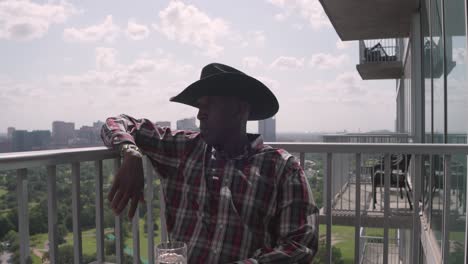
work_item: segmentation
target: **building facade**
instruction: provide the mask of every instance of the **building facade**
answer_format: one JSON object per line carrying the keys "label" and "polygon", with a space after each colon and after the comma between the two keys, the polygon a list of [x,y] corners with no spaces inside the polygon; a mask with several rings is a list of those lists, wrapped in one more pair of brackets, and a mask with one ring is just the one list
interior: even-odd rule
{"label": "building facade", "polygon": [[187,118],[179,120],[176,121],[177,130],[184,130],[199,131],[198,127],[196,125],[196,118],[194,117],[190,117],[192,118]]}
{"label": "building facade", "polygon": [[54,121],[52,124],[52,135],[53,143],[57,146],[64,146],[68,145],[69,141],[75,137],[75,124],[71,122],[58,121]]}
{"label": "building facade", "polygon": [[[378,3],[374,1],[355,1],[319,0],[338,34],[342,40],[359,40],[359,62],[357,69],[363,79],[396,79],[396,98],[388,98],[396,101],[396,109],[395,132],[408,134],[413,143],[446,144],[467,144],[468,120],[466,116],[468,112],[467,52],[467,0],[398,0]],[[426,155],[421,168],[425,176],[421,179],[421,220],[412,224],[412,229],[400,229],[400,263],[467,263],[467,225],[466,221],[467,187],[467,157],[462,155],[453,157],[447,163],[442,155]],[[417,241],[418,247],[409,247],[413,241]],[[413,237],[414,229],[420,232],[417,237]],[[444,167],[445,163],[451,166]]]}
{"label": "building facade", "polygon": [[261,134],[265,142],[275,142],[276,140],[276,121],[275,117],[272,117],[267,119],[258,121],[258,133]]}

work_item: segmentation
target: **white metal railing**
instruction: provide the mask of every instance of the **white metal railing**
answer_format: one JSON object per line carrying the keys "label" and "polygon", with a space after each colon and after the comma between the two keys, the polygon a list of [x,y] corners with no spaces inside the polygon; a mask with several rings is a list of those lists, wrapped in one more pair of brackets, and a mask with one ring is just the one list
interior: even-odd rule
{"label": "white metal railing", "polygon": [[[116,168],[120,167],[120,160],[117,153],[103,148],[55,150],[19,153],[0,154],[0,170],[17,170],[17,194],[21,263],[24,263],[29,254],[29,243],[27,175],[27,168],[36,167],[47,167],[49,239],[50,243],[50,257],[51,263],[57,263],[57,215],[55,177],[56,166],[60,164],[72,164],[72,196],[74,251],[75,258],[74,263],[82,263],[82,253],[80,219],[80,175],[79,166],[80,162],[89,161],[95,161],[96,197],[96,238],[97,249],[96,258],[98,262],[104,261],[103,234],[103,188],[102,161],[108,159],[114,159]],[[468,145],[434,144],[365,144],[343,143],[270,143],[271,146],[285,149],[292,153],[299,153],[301,164],[305,164],[306,153],[321,153],[324,157],[325,175],[324,173],[326,204],[322,209],[321,220],[326,226],[326,263],[331,263],[332,221],[335,217],[332,211],[333,207],[332,187],[339,171],[333,166],[333,158],[337,155],[344,154],[353,156],[353,160],[355,179],[354,200],[356,205],[352,208],[353,216],[347,219],[355,226],[355,241],[360,241],[360,228],[365,225],[365,220],[373,215],[367,215],[361,203],[361,173],[365,155],[378,153],[383,155],[385,166],[385,175],[390,175],[391,153],[404,153],[413,155],[414,173],[411,179],[413,186],[411,197],[413,201],[421,201],[421,184],[423,169],[423,155],[440,155],[444,157],[445,172],[444,177],[444,194],[450,194],[450,160],[452,155],[459,154],[468,155]],[[390,219],[392,212],[390,197],[390,177],[384,177],[383,208],[382,215],[383,221],[381,226],[384,230],[382,256],[383,264],[389,263],[389,237]],[[419,202],[415,202],[411,211],[412,227],[412,239],[411,244],[412,252],[412,262],[416,264],[419,256],[420,218]],[[145,167],[147,212],[148,222],[152,224],[153,171],[147,161]],[[115,222],[117,263],[122,263],[123,257],[123,243],[121,231],[122,217],[116,217]],[[138,220],[134,220],[132,229],[133,241],[134,263],[138,262],[140,251],[138,225]],[[154,263],[153,248],[153,226],[148,224],[148,259],[150,263]],[[448,224],[444,224],[442,250],[448,250]],[[359,263],[362,244],[355,242],[355,263]],[[444,221],[448,220],[449,210],[444,210]],[[161,223],[162,235],[166,236],[165,224]],[[164,205],[161,206],[162,221],[164,221]],[[445,204],[451,202],[446,199]]]}
{"label": "white metal railing", "polygon": [[402,40],[397,38],[392,38],[390,39],[383,39],[363,40],[359,40],[359,44],[360,64],[370,63],[383,62],[402,61],[402,57],[403,47]]}

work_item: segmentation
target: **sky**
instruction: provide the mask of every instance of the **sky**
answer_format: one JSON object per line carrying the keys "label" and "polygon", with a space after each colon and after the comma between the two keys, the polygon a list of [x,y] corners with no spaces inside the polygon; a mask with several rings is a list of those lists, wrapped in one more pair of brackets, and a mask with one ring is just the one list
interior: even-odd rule
{"label": "sky", "polygon": [[[277,115],[277,131],[313,132],[364,131],[385,129],[395,130],[395,80],[362,81],[356,69],[359,51],[357,42],[341,42],[318,0],[257,0],[125,1],[100,0],[62,1],[0,0],[0,133],[5,133],[8,126],[26,130],[51,129],[52,121],[59,120],[75,122],[76,128],[123,113],[139,118],[147,118],[153,121],[172,121],[196,115],[197,110],[189,106],[168,102],[170,98],[198,79],[203,66],[212,62],[228,64],[264,82],[279,99],[280,109]],[[248,130],[256,130],[257,122],[250,122]]]}

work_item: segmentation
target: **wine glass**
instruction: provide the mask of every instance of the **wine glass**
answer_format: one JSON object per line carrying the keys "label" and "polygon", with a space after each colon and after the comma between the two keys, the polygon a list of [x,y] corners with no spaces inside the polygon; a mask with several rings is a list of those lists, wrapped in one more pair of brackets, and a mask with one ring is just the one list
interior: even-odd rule
{"label": "wine glass", "polygon": [[164,242],[156,246],[155,252],[156,256],[156,264],[187,264],[187,247],[184,242],[174,241],[167,241],[169,242]]}

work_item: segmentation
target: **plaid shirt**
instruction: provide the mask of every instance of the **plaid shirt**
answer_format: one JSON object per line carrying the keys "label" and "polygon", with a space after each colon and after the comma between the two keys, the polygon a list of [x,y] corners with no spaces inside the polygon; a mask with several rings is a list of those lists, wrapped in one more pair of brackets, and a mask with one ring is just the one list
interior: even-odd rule
{"label": "plaid shirt", "polygon": [[245,154],[235,158],[229,158],[208,146],[201,138],[199,133],[188,131],[171,131],[168,127],[162,128],[145,119],[138,120],[125,115],[108,119],[102,130],[102,138],[106,146],[113,147],[125,142],[136,144],[151,160],[155,169],[162,178],[162,184],[165,196],[167,229],[172,239],[186,242],[188,246],[188,263],[310,263],[318,249],[318,211],[305,175],[296,158],[284,150],[272,148],[263,144],[261,136],[248,134],[252,144],[246,150]]}

